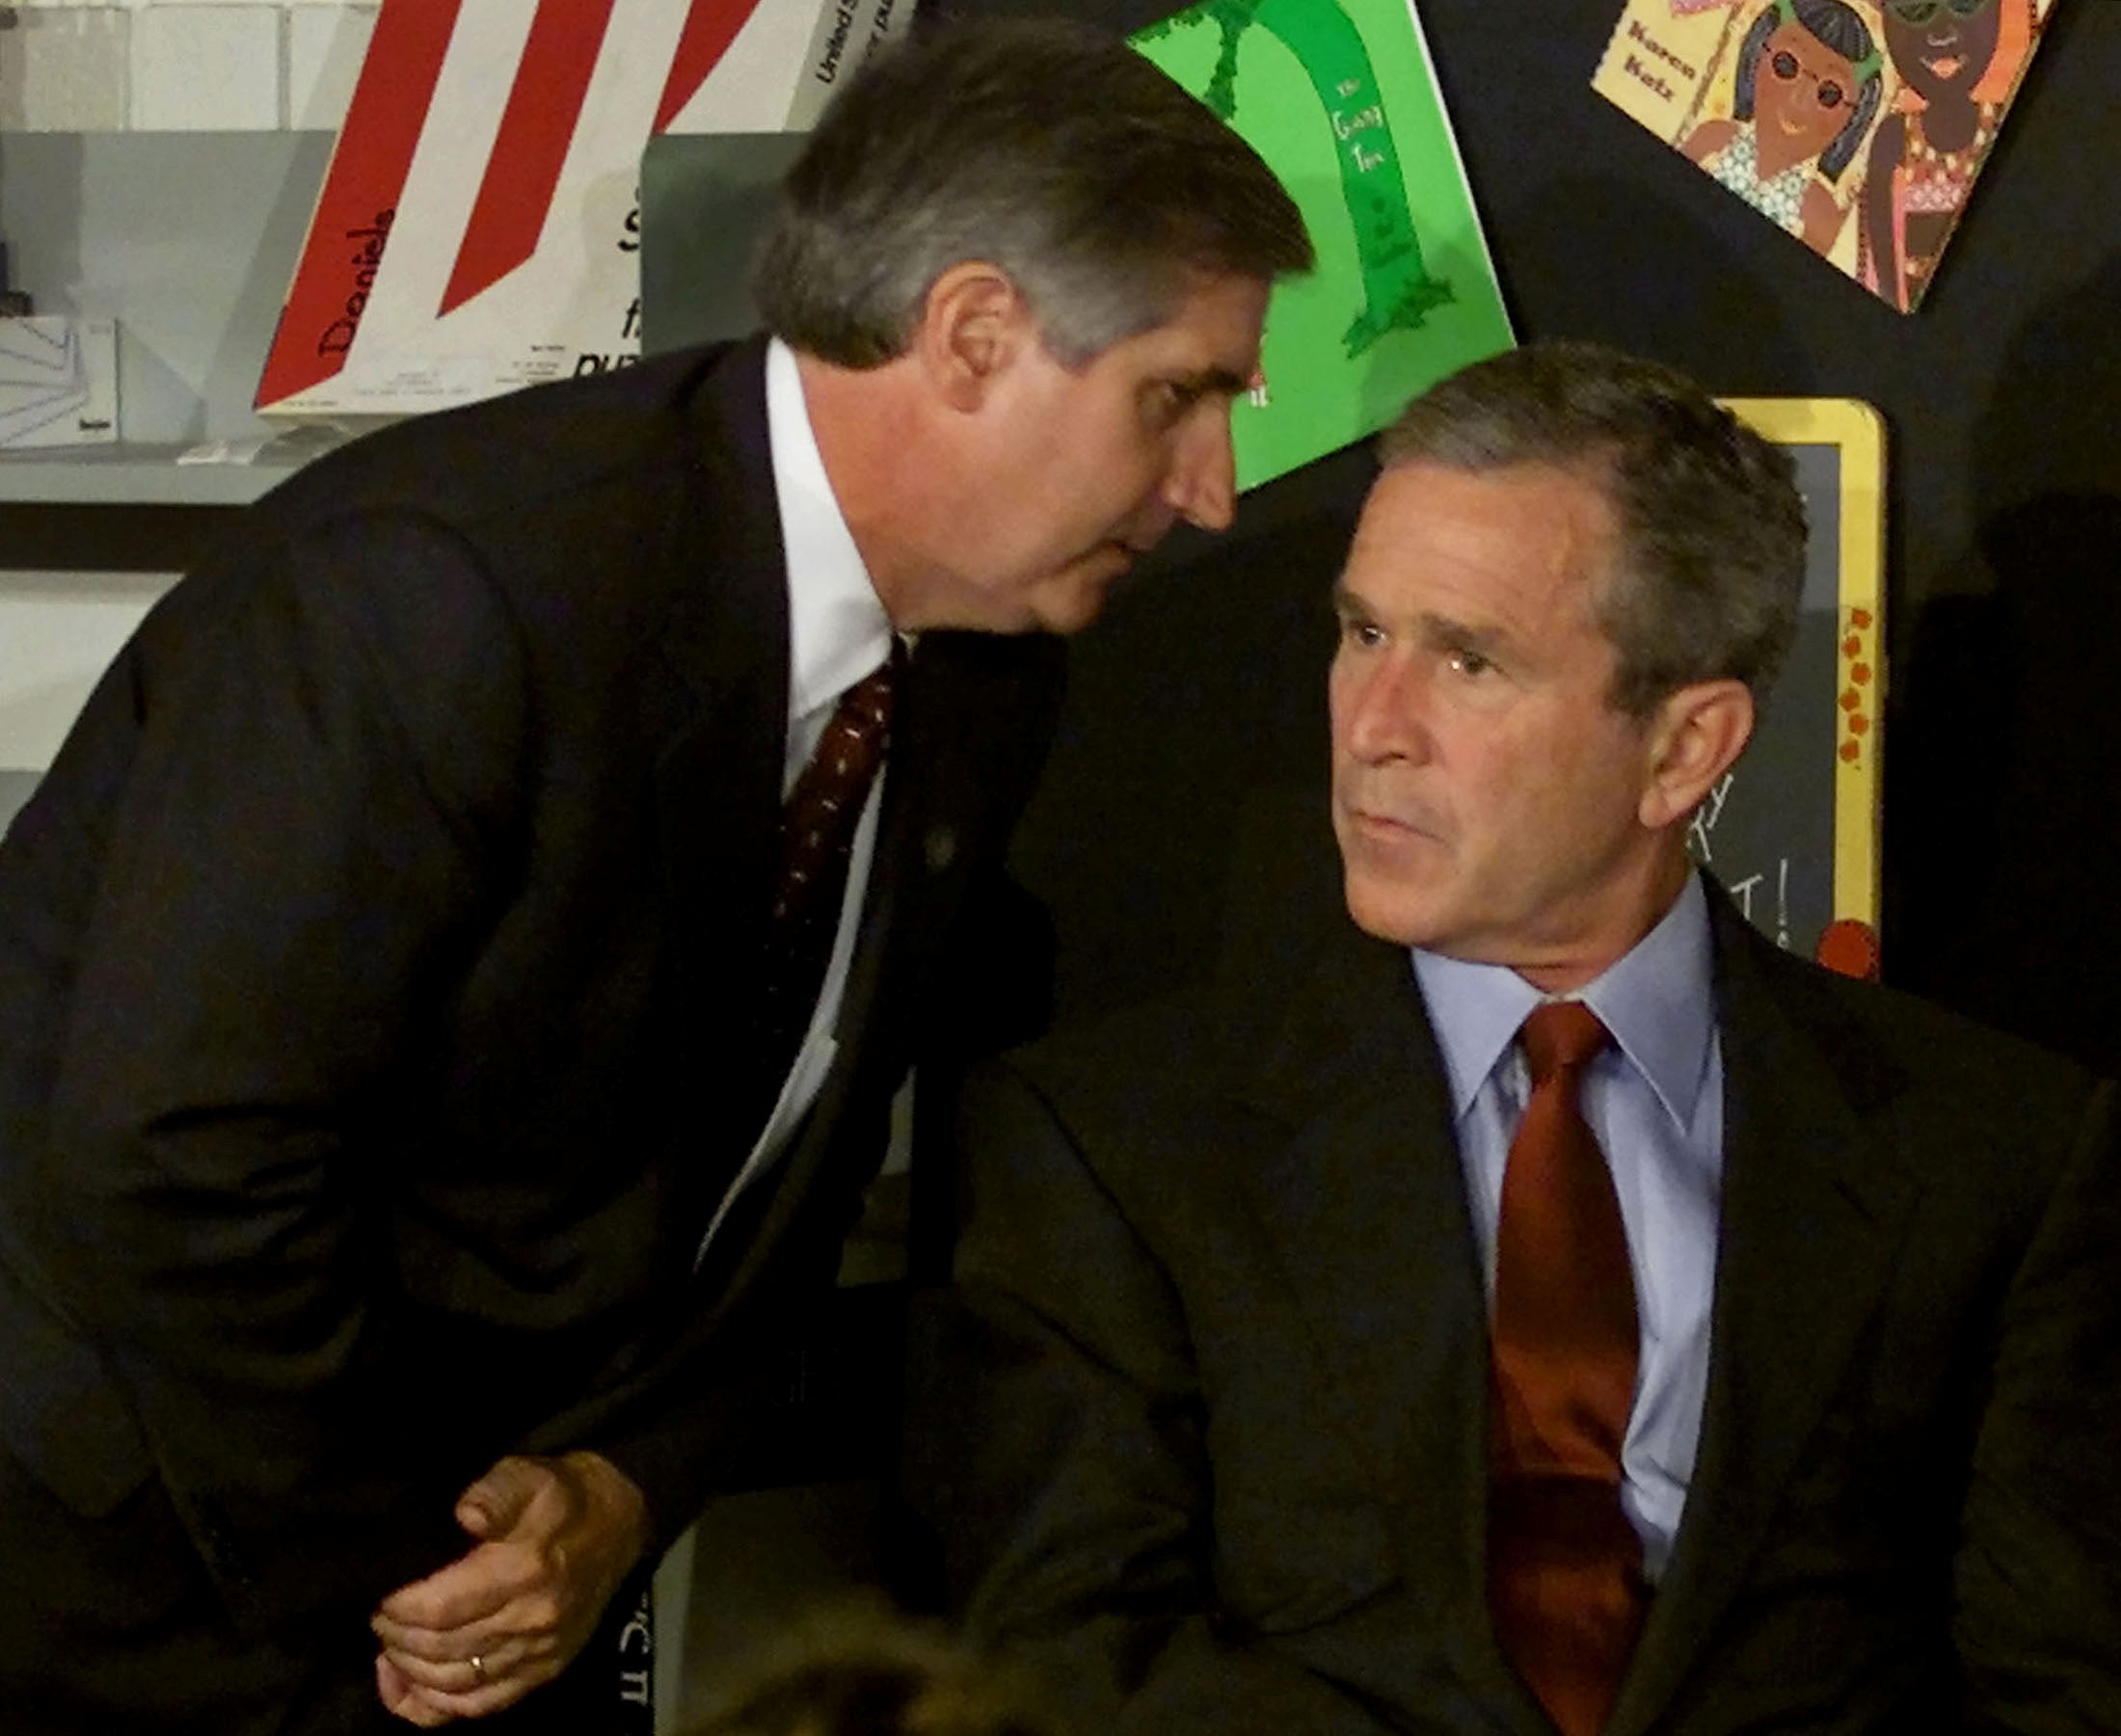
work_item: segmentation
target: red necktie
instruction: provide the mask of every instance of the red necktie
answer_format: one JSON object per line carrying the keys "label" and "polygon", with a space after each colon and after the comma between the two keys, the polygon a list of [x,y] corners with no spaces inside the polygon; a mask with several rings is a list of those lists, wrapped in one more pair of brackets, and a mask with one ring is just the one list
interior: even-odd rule
{"label": "red necktie", "polygon": [[769,1106],[794,1059],[815,1009],[839,926],[856,829],[873,781],[886,752],[894,689],[904,656],[896,639],[888,661],[845,693],[783,808],[781,826],[782,869],[766,936],[767,962],[761,1020],[765,1098]]}
{"label": "red necktie", "polygon": [[1579,1002],[1544,1003],[1530,1015],[1520,1032],[1534,1086],[1507,1161],[1496,1238],[1489,1558],[1490,1605],[1502,1646],[1564,1736],[1596,1736],[1605,1723],[1640,1628],[1647,1598],[1639,1539],[1621,1504],[1622,1456],[1638,1363],[1638,1315],[1624,1232],[1610,1173],[1578,1106],[1579,1076],[1611,1038],[1595,1014]]}

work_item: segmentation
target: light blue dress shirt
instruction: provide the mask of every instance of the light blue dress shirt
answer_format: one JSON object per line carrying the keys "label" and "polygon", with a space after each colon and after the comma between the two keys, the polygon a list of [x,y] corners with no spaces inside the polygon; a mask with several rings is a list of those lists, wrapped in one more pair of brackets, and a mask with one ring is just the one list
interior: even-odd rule
{"label": "light blue dress shirt", "polygon": [[[1691,875],[1670,912],[1626,954],[1572,996],[1595,1010],[1615,1039],[1583,1077],[1580,1105],[1613,1174],[1634,1276],[1641,1339],[1636,1389],[1624,1448],[1624,1507],[1643,1541],[1646,1573],[1654,1583],[1667,1565],[1694,1468],[1707,1372],[1723,1150],[1723,1065],[1714,1018],[1708,912],[1698,875]],[[1413,968],[1445,1064],[1473,1222],[1491,1304],[1496,1229],[1507,1153],[1529,1093],[1529,1075],[1516,1035],[1525,1017],[1546,996],[1506,967],[1467,963],[1416,949]]]}

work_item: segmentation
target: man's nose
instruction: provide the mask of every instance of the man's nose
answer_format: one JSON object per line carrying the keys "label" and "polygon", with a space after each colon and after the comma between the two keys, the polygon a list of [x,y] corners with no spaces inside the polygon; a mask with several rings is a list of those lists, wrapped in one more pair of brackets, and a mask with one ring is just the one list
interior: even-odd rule
{"label": "man's nose", "polygon": [[1422,714],[1421,677],[1410,659],[1386,654],[1365,661],[1346,675],[1351,689],[1344,695],[1343,733],[1346,747],[1361,761],[1374,763],[1395,759],[1418,760],[1427,757],[1428,736]]}
{"label": "man's nose", "polygon": [[1165,482],[1164,497],[1175,512],[1200,529],[1221,532],[1233,521],[1235,494],[1234,453],[1229,425],[1229,407],[1223,406],[1220,414],[1201,415],[1180,435]]}

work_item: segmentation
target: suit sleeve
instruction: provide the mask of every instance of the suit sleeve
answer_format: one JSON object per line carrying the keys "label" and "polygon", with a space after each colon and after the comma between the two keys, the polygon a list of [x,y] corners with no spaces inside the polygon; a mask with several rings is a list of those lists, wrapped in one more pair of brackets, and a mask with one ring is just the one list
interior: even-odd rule
{"label": "suit sleeve", "polygon": [[248,569],[188,580],[148,624],[91,704],[88,737],[127,742],[88,859],[98,863],[52,1069],[51,1112],[33,1187],[59,1300],[102,1349],[179,1513],[240,1623],[271,1623],[340,1597],[363,1597],[439,1558],[408,1529],[423,1425],[368,1376],[389,1326],[377,1303],[389,1249],[389,1104],[420,1063],[423,1022],[438,1013],[489,910],[493,844],[519,775],[525,711],[511,623],[478,564],[453,535],[416,520],[318,532]]}
{"label": "suit sleeve", "polygon": [[2121,1147],[2117,1147],[2114,1086],[2099,1086],[2083,1117],[2076,1145],[2003,1296],[1986,1404],[1977,1435],[1956,1569],[1955,1641],[1961,1666],[1966,1729],[2042,1736],[2121,1729]]}
{"label": "suit sleeve", "polygon": [[1213,1736],[1239,1729],[1302,1730],[1309,1736],[1375,1736],[1389,1726],[1355,1698],[1288,1659],[1251,1645],[1218,1607],[1213,1581],[1207,1414],[1180,1299],[1168,1275],[1050,1108],[1019,1076],[994,1067],[969,1086],[960,1124],[966,1213],[951,1293],[933,1299],[916,1336],[916,1365],[930,1371],[912,1395],[908,1472],[913,1500],[938,1533],[953,1597],[980,1635],[1024,1656],[1085,1728]]}

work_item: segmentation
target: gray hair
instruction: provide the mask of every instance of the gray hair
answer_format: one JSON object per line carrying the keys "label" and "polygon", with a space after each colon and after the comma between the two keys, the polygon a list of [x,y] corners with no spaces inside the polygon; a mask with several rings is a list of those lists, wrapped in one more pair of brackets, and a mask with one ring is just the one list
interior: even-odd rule
{"label": "gray hair", "polygon": [[1735,678],[1762,701],[1795,636],[1806,560],[1806,519],[1790,458],[1674,369],[1591,343],[1532,344],[1469,365],[1417,396],[1380,439],[1385,466],[1426,461],[1467,471],[1543,463],[1577,471],[1600,489],[1618,520],[1622,553],[1597,597],[1597,622],[1618,654],[1611,704],[1632,716],[1645,717],[1671,692],[1698,681]]}
{"label": "gray hair", "polygon": [[874,367],[902,353],[933,282],[955,263],[980,259],[1007,272],[1036,316],[1044,343],[1064,365],[1078,366],[1113,343],[1165,322],[1202,276],[1243,275],[1264,280],[1311,268],[1312,250],[1296,204],[1249,146],[1149,62],[1111,36],[1059,18],[948,24],[877,51],[827,111],[784,182],[756,271],[753,289],[768,329],[792,346],[846,367]]}

